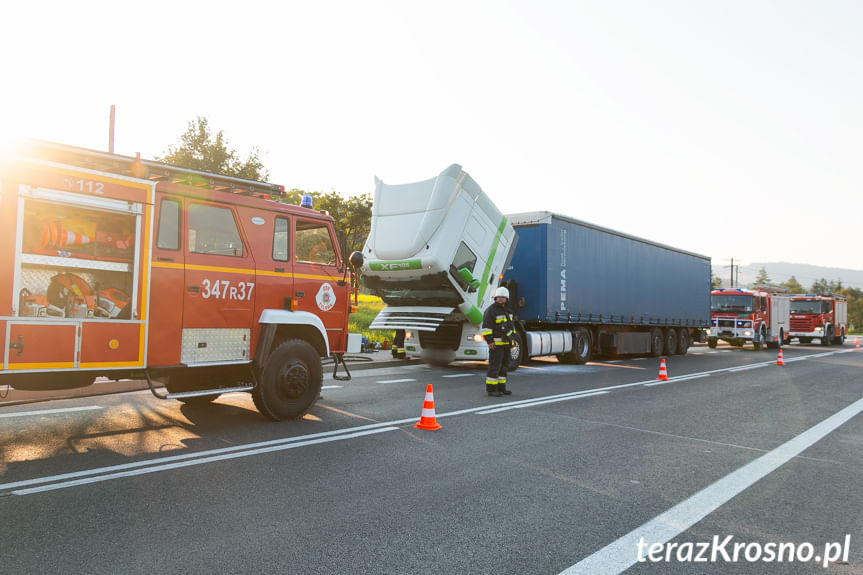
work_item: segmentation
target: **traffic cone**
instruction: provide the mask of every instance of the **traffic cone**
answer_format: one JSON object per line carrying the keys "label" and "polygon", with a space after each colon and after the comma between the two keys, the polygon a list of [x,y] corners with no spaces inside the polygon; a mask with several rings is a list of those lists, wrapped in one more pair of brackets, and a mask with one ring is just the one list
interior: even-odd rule
{"label": "traffic cone", "polygon": [[437,423],[436,418],[434,405],[433,390],[432,384],[428,384],[426,391],[424,403],[419,422],[414,425],[414,428],[426,430],[439,430],[442,426]]}
{"label": "traffic cone", "polygon": [[665,358],[662,358],[657,379],[665,381],[669,379],[668,376],[666,366],[666,362]]}
{"label": "traffic cone", "polygon": [[858,341],[858,339],[855,335],[855,349],[860,349],[860,345]]}
{"label": "traffic cone", "polygon": [[778,359],[777,357],[776,365],[784,366],[785,364],[783,356],[783,352],[781,348],[780,347],[778,354]]}

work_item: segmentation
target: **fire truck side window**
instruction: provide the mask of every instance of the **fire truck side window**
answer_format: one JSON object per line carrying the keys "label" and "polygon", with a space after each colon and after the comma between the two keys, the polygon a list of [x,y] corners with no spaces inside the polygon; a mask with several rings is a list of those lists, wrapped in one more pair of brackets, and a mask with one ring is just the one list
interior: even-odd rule
{"label": "fire truck side window", "polygon": [[289,260],[289,220],[282,217],[276,217],[274,223],[273,260],[285,262]]}
{"label": "fire truck side window", "polygon": [[822,306],[821,304],[822,312],[823,313],[830,313],[831,311],[831,302],[829,301],[822,301]]}
{"label": "fire truck side window", "polygon": [[242,257],[244,252],[241,238],[231,209],[205,204],[192,203],[189,207],[189,251],[193,253]]}
{"label": "fire truck side window", "polygon": [[335,251],[326,224],[317,222],[298,220],[296,224],[296,261],[324,265],[335,265]]}
{"label": "fire truck side window", "polygon": [[160,206],[159,224],[158,231],[157,247],[161,249],[174,250],[179,250],[179,229],[180,207],[178,200],[170,199],[162,199]]}

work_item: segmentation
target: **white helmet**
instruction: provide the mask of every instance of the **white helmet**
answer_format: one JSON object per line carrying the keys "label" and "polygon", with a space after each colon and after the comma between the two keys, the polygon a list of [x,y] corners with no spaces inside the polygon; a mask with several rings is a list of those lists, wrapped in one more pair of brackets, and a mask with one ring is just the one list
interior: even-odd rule
{"label": "white helmet", "polygon": [[509,299],[509,292],[507,288],[501,286],[496,289],[494,293],[495,298],[499,297],[503,297]]}

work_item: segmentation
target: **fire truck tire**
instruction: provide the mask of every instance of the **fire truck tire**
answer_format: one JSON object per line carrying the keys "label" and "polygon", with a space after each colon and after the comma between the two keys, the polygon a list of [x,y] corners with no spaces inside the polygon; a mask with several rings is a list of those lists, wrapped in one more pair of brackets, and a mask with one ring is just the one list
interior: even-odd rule
{"label": "fire truck tire", "polygon": [[833,344],[834,334],[834,326],[831,325],[827,327],[825,337],[821,338],[821,344],[825,346]]}
{"label": "fire truck tire", "polygon": [[766,338],[766,333],[762,325],[757,337],[752,340],[754,350],[759,351],[763,349],[763,345]]}
{"label": "fire truck tire", "polygon": [[323,371],[320,357],[312,345],[305,341],[296,339],[289,339],[282,342],[272,350],[267,359],[258,384],[252,392],[254,402],[258,410],[265,416],[276,421],[299,418],[306,414],[320,395]]}
{"label": "fire truck tire", "polygon": [[650,355],[653,357],[658,357],[662,355],[664,350],[664,338],[662,330],[658,328],[653,328],[650,333],[650,340],[651,344],[650,349]]}
{"label": "fire truck tire", "polygon": [[717,347],[718,343],[718,338],[714,337],[709,337],[707,342],[709,348],[714,349]]}
{"label": "fire truck tire", "polygon": [[686,354],[691,343],[691,340],[689,332],[686,328],[679,328],[678,333],[678,342],[677,353],[680,355],[684,355]]}

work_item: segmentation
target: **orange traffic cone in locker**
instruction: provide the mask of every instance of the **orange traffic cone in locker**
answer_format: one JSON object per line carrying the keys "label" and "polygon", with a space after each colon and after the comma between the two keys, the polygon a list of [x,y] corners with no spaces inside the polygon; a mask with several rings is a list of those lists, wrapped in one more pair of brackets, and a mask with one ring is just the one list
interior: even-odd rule
{"label": "orange traffic cone in locker", "polygon": [[439,430],[442,426],[437,423],[434,405],[433,390],[432,384],[428,384],[427,387],[422,411],[420,420],[413,426],[418,429],[429,430]]}
{"label": "orange traffic cone in locker", "polygon": [[657,379],[665,381],[669,379],[668,377],[665,358],[662,358],[660,364],[659,373]]}

